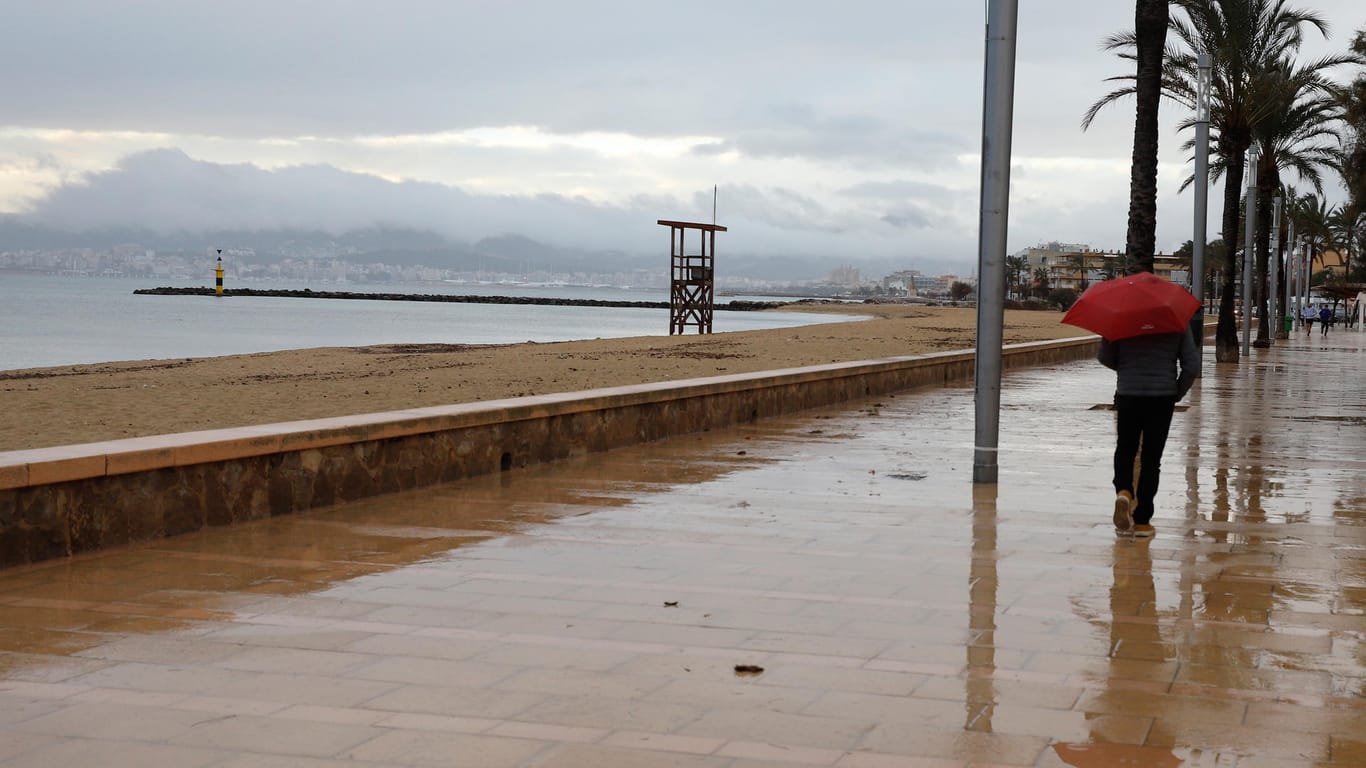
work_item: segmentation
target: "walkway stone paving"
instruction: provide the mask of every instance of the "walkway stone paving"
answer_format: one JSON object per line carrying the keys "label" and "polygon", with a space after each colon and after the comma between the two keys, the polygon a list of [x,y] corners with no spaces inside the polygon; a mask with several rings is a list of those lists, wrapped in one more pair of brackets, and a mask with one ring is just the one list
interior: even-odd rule
{"label": "walkway stone paving", "polygon": [[1338,329],[1326,337],[1297,335],[1235,368],[1212,364],[1172,427],[1152,542],[1115,538],[1109,520],[1112,413],[1113,374],[1090,362],[1008,374],[1003,391],[1001,484],[971,486],[972,389],[928,390],[486,478],[61,562],[0,571],[0,764],[16,766],[677,766],[685,768],[1059,766],[1366,766],[1366,335]]}

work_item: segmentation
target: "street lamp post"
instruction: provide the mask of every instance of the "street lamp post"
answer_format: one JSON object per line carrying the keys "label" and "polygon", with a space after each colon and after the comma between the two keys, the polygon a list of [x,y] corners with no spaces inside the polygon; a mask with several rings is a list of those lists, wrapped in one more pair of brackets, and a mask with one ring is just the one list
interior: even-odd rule
{"label": "street lamp post", "polygon": [[1288,255],[1288,265],[1292,265],[1295,279],[1294,290],[1295,315],[1297,325],[1302,322],[1303,312],[1303,286],[1304,282],[1302,272],[1300,255],[1302,236],[1297,236]]}
{"label": "street lamp post", "polygon": [[980,198],[977,327],[975,366],[975,421],[973,484],[995,484],[998,479],[998,455],[1004,307],[1004,262],[1007,235],[1018,7],[1018,0],[989,0],[986,36]]}
{"label": "street lamp post", "polygon": [[1192,294],[1201,304],[1192,319],[1192,330],[1197,346],[1203,351],[1204,329],[1204,254],[1207,235],[1208,161],[1211,79],[1212,73],[1212,56],[1208,53],[1200,53],[1198,59],[1198,73],[1196,99],[1196,146],[1194,199],[1195,203],[1191,277]]}
{"label": "street lamp post", "polygon": [[1312,248],[1309,237],[1304,237],[1301,243],[1301,271],[1304,278],[1302,286],[1303,304],[1306,307],[1310,305],[1312,270]]}
{"label": "street lamp post", "polygon": [[1248,151],[1248,183],[1246,194],[1245,234],[1243,253],[1243,283],[1242,288],[1243,334],[1242,353],[1244,357],[1250,356],[1252,326],[1251,322],[1252,308],[1253,256],[1253,245],[1255,232],[1257,179],[1257,168],[1260,158],[1260,147],[1254,140]]}
{"label": "street lamp post", "polygon": [[1279,268],[1280,250],[1279,241],[1282,198],[1278,191],[1273,200],[1273,216],[1270,240],[1270,254],[1268,272],[1268,286],[1266,298],[1268,305],[1263,322],[1273,322],[1268,328],[1267,341],[1279,338],[1281,324],[1281,314],[1276,307],[1279,296]]}
{"label": "street lamp post", "polygon": [[1295,222],[1291,217],[1288,227],[1287,245],[1285,263],[1284,311],[1291,319],[1289,326],[1284,328],[1279,338],[1288,338],[1301,313],[1298,307],[1292,305],[1292,282],[1297,288],[1299,282],[1298,271],[1295,266],[1296,246]]}

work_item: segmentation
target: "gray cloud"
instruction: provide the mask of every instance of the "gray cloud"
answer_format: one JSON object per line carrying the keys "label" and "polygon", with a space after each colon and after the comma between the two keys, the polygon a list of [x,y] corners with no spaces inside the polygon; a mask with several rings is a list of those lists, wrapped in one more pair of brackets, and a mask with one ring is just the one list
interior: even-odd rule
{"label": "gray cloud", "polygon": [[962,190],[956,190],[943,185],[911,180],[897,180],[893,181],[872,181],[859,183],[839,190],[837,194],[857,198],[867,198],[896,200],[907,198],[914,198],[938,200],[949,200],[958,198],[966,193]]}
{"label": "gray cloud", "polygon": [[[27,189],[7,194],[25,202],[50,189],[33,213],[67,221],[211,222],[348,227],[380,219],[464,230],[539,227],[556,238],[653,244],[655,217],[710,218],[710,202],[691,193],[711,173],[723,184],[722,216],[738,225],[729,242],[764,252],[933,253],[969,260],[975,254],[976,152],[980,145],[983,4],[848,0],[836,6],[822,0],[698,0],[686,6],[623,0],[289,0],[188,3],[178,0],[47,0],[8,4],[0,37],[12,74],[0,80],[0,162],[28,179]],[[1126,105],[1107,111],[1086,135],[1078,131],[1080,115],[1124,66],[1097,48],[1101,37],[1132,25],[1131,6],[1040,0],[1020,9],[1014,145],[1018,200],[1012,204],[1011,248],[1039,239],[1119,243],[1126,214],[1127,175],[1061,162],[1127,160],[1133,119]],[[526,125],[559,136],[595,132],[643,137],[712,137],[686,158],[616,160],[581,148],[366,147],[347,139]],[[195,157],[221,161],[200,166],[159,155],[135,155],[114,171],[81,181],[71,169],[107,168],[113,155],[81,162],[40,157],[51,147],[4,130],[12,127],[164,133],[122,149],[183,146]],[[1314,4],[1338,25],[1337,43],[1306,40],[1306,56],[1341,48],[1360,16],[1356,0],[1321,0]],[[1183,240],[1190,216],[1161,188],[1159,242]],[[1181,115],[1163,107],[1163,161],[1182,161],[1172,129]],[[618,204],[590,203],[571,195],[595,185]],[[249,147],[259,138],[301,139],[296,146]],[[480,182],[496,176],[484,189],[523,190],[509,195],[477,194]],[[368,174],[442,181],[393,184]],[[62,145],[63,152],[82,152],[80,139]]]}
{"label": "gray cloud", "polygon": [[[106,0],[53,0],[8,5],[0,40],[9,62],[22,63],[22,75],[0,79],[6,121],[16,125],[165,131],[254,137],[428,132],[484,125],[533,124],[555,131],[627,130],[644,135],[716,132],[747,146],[793,152],[804,143],[768,135],[771,105],[820,104],[818,114],[876,121],[895,127],[932,127],[976,145],[971,135],[980,114],[984,8],[980,3],[922,3],[885,0],[849,0],[836,7],[820,0],[696,0],[683,11],[667,4],[613,0],[491,2],[486,0],[243,0],[231,3],[190,3],[168,0],[111,3]],[[1020,11],[1018,112],[1048,117],[1073,136],[1082,109],[1104,90],[1098,80],[1122,69],[1116,59],[1097,50],[1101,36],[1132,25],[1132,10],[1120,5],[1041,0]],[[1338,48],[1359,19],[1354,0],[1320,0],[1314,5],[1338,22]]]}
{"label": "gray cloud", "polygon": [[882,216],[883,221],[899,229],[921,229],[928,228],[935,219],[931,213],[912,206],[905,206],[898,210],[890,211]]}
{"label": "gray cloud", "polygon": [[[468,242],[512,232],[564,246],[651,254],[663,247],[657,219],[711,221],[711,192],[680,198],[664,195],[636,195],[621,205],[604,205],[571,196],[545,194],[533,196],[480,195],[445,185],[421,182],[398,183],[317,164],[268,171],[249,164],[223,165],[195,160],[176,150],[153,150],[128,157],[114,170],[90,175],[83,183],[64,185],[36,203],[26,216],[35,222],[72,229],[145,228],[160,232],[293,228],[341,232],[373,226],[420,228]],[[918,250],[924,256],[956,240],[952,233],[911,248],[895,239],[898,226],[862,211],[831,209],[812,197],[791,190],[740,185],[721,188],[719,222],[728,225],[727,246],[740,253],[849,254],[864,258]]]}
{"label": "gray cloud", "polygon": [[889,166],[925,170],[936,170],[956,166],[958,154],[971,151],[970,141],[945,133],[915,128],[866,114],[824,115],[809,105],[789,105],[770,109],[764,128],[744,129],[718,145],[705,145],[695,150],[706,155],[733,151],[758,158],[801,158],[820,161],[849,161],[861,167]]}
{"label": "gray cloud", "polygon": [[[833,15],[827,3],[761,2],[738,4],[709,0],[688,5],[687,20],[712,19],[679,36],[679,9],[654,3],[451,0],[364,2],[357,0],[245,0],[229,4],[185,3],[175,0],[112,4],[99,0],[58,0],[10,10],[0,40],[13,61],[33,62],[24,75],[0,83],[8,119],[22,125],[64,125],[250,136],[425,132],[485,125],[534,124],[558,131],[621,130],[655,134],[741,127],[757,93],[761,102],[781,102],[842,87],[906,67],[913,53],[902,47],[921,12],[910,4],[857,2]],[[940,23],[970,30],[979,11],[946,6],[935,11]]]}
{"label": "gray cloud", "polygon": [[[815,198],[792,190],[778,188],[763,190],[749,185],[727,186],[725,193],[725,210],[727,215],[785,230],[800,232],[839,233],[847,229],[847,224]],[[694,205],[705,210],[710,204],[710,195],[701,192],[695,198]]]}

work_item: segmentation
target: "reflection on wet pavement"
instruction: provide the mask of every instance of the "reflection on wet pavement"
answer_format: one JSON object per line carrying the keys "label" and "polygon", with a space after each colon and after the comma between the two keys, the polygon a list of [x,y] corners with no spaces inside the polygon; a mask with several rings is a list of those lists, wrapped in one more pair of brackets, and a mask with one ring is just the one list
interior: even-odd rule
{"label": "reflection on wet pavement", "polygon": [[1211,369],[1171,431],[1153,542],[1114,539],[1108,512],[1113,413],[1091,408],[1110,399],[1111,374],[1087,363],[1010,374],[1003,389],[1001,485],[971,487],[972,390],[959,388],[919,392],[390,497],[0,573],[0,763],[7,765],[263,765],[682,766],[749,768],[764,766],[1345,766],[1366,764],[1366,443],[1365,334],[1341,334],[1325,343],[1299,336],[1235,369]]}

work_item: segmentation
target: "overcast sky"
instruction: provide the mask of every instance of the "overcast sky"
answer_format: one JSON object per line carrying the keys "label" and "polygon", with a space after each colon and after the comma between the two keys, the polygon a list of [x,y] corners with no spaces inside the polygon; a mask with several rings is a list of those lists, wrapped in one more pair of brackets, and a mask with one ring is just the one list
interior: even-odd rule
{"label": "overcast sky", "polygon": [[[719,186],[718,222],[732,227],[721,247],[743,252],[822,254],[852,263],[869,256],[919,262],[975,263],[985,3],[912,0],[697,0],[684,4],[637,0],[240,0],[212,3],[195,0],[7,0],[0,35],[0,209],[75,225],[360,227],[376,223],[428,226],[468,240],[512,230],[578,247],[636,250],[658,246],[657,217],[710,221],[713,183]],[[1079,117],[1125,66],[1098,48],[1104,35],[1132,27],[1133,2],[1023,0],[1020,11],[1009,249],[1051,240],[1123,248],[1133,102],[1110,108],[1083,134]],[[1192,198],[1175,190],[1189,170],[1173,127],[1183,114],[1164,103],[1158,243],[1169,251],[1190,237]],[[1309,40],[1307,56],[1342,50],[1366,17],[1359,0],[1310,0],[1334,27],[1331,41]]]}

